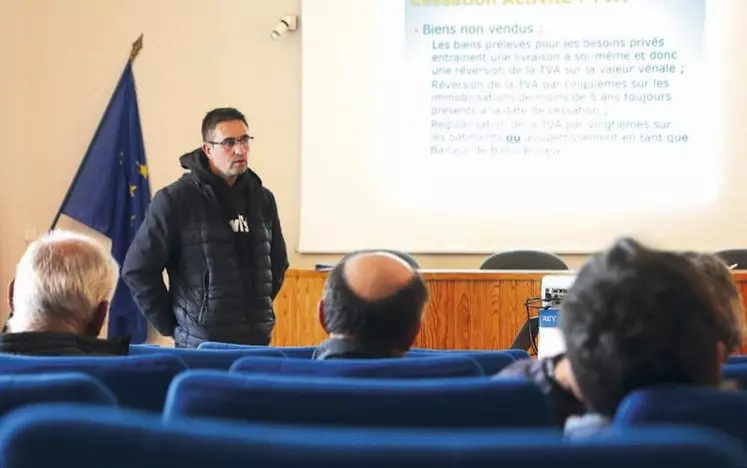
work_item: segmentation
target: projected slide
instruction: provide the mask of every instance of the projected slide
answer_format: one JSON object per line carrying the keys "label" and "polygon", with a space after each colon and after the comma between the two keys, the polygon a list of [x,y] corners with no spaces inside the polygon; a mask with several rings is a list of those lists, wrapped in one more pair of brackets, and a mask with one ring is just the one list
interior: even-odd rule
{"label": "projected slide", "polygon": [[[562,158],[589,148],[618,152],[655,151],[660,158],[687,145],[696,129],[688,115],[698,93],[698,75],[701,71],[704,0],[659,0],[632,2],[582,1],[564,2],[460,2],[485,6],[437,7],[438,2],[407,1],[407,71],[413,93],[421,99],[418,104],[428,115],[430,129],[429,152],[433,155],[552,155]],[[549,4],[529,6],[522,3]]]}
{"label": "projected slide", "polygon": [[[486,252],[517,247],[572,252],[594,251],[618,235],[629,234],[666,244],[695,245],[706,217],[712,226],[723,225],[731,209],[725,181],[730,155],[724,144],[724,98],[730,92],[719,79],[732,62],[724,57],[724,26],[731,15],[745,14],[747,2],[690,0],[324,0],[305,2],[301,235],[301,248],[310,251],[343,251],[359,247],[386,247],[421,252]],[[345,226],[345,235],[329,234],[329,226]],[[333,11],[343,22],[326,19]],[[686,234],[676,226],[689,226]]]}
{"label": "projected slide", "polygon": [[[712,167],[713,156],[702,152],[708,129],[702,125],[698,109],[706,110],[708,102],[703,102],[703,32],[706,0],[632,0],[627,2],[586,0],[534,2],[512,1],[406,1],[405,67],[403,75],[407,85],[408,118],[418,138],[409,138],[409,154],[421,155],[418,164],[430,166],[430,177],[445,179],[458,175],[475,183],[471,196],[486,185],[508,196],[530,179],[561,182],[588,191],[590,178],[598,178],[596,198],[584,202],[582,193],[564,192],[557,201],[561,210],[580,212],[592,210],[646,210],[713,201],[716,188],[714,177],[703,184],[703,173]],[[700,180],[697,191],[680,182],[661,188],[660,175],[674,173],[681,180]],[[616,179],[636,180],[636,190],[621,195]]]}

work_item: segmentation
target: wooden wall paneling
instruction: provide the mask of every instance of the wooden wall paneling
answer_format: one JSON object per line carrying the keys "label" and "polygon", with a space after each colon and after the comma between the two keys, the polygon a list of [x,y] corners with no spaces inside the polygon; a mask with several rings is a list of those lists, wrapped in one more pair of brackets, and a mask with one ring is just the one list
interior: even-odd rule
{"label": "wooden wall paneling", "polygon": [[[524,301],[529,297],[538,295],[543,274],[467,271],[426,271],[422,272],[429,288],[430,299],[425,313],[421,331],[414,346],[438,349],[496,349],[508,347],[525,321]],[[279,346],[306,345],[316,345],[326,337],[317,317],[317,302],[321,297],[326,276],[325,272],[290,270],[286,277],[286,281],[275,301],[277,321],[272,344]]]}
{"label": "wooden wall paneling", "polygon": [[422,323],[421,330],[414,344],[415,347],[441,349],[440,343],[445,343],[448,339],[448,335],[451,327],[449,322],[455,319],[442,311],[452,310],[454,306],[453,289],[447,281],[428,281],[429,299]]}
{"label": "wooden wall paneling", "polygon": [[[539,295],[541,279],[545,273],[488,272],[480,271],[433,271],[424,270],[423,275],[429,286],[430,298],[425,315],[421,333],[414,346],[438,349],[501,349],[509,347],[526,319],[524,304],[527,298]],[[284,285],[275,301],[275,309],[277,320],[272,345],[281,346],[316,345],[325,339],[325,334],[317,318],[317,302],[321,297],[326,276],[325,272],[298,270],[289,270]],[[747,304],[747,271],[734,272],[735,279]],[[747,354],[747,341],[742,352]]]}
{"label": "wooden wall paneling", "polygon": [[[734,273],[735,282],[736,282],[742,296],[743,303],[746,303],[745,310],[747,314],[747,272],[742,271],[738,271]],[[747,354],[747,341],[743,341],[743,345],[742,347],[741,354]],[[747,322],[747,317],[745,319]]]}
{"label": "wooden wall paneling", "polygon": [[490,347],[490,343],[495,342],[499,328],[500,315],[497,313],[500,294],[500,288],[498,283],[494,281],[475,281],[470,283],[470,303],[471,309],[469,326],[470,336],[469,349],[485,349]]}

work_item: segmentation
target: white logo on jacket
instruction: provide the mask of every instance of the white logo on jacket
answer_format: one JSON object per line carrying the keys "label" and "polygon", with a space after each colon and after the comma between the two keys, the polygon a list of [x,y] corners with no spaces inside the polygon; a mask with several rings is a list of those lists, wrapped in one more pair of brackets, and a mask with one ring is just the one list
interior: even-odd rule
{"label": "white logo on jacket", "polygon": [[238,215],[237,219],[229,221],[229,225],[234,232],[238,232],[249,233],[249,228],[248,223],[242,215]]}

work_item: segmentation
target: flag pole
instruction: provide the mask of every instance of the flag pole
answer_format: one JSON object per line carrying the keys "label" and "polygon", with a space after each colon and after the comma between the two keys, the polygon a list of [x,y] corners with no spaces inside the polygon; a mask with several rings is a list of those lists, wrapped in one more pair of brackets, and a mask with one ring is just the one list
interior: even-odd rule
{"label": "flag pole", "polygon": [[141,34],[138,38],[132,45],[132,46],[129,58],[129,62],[132,63],[138,55],[140,51],[143,47],[143,35],[141,32]]}
{"label": "flag pole", "polygon": [[[73,188],[89,155],[91,147],[96,140],[100,130],[101,125],[105,119],[102,118],[100,121],[83,159],[80,164],[63,200],[58,209],[54,217],[49,230],[50,231],[54,230],[62,214],[63,209],[69,198]],[[143,34],[141,33],[137,40],[132,44],[130,54],[128,60],[128,65],[131,65],[143,47]],[[118,88],[127,70],[127,67],[126,67],[117,83],[116,89]],[[107,115],[112,103],[111,98],[103,115],[103,116]]]}

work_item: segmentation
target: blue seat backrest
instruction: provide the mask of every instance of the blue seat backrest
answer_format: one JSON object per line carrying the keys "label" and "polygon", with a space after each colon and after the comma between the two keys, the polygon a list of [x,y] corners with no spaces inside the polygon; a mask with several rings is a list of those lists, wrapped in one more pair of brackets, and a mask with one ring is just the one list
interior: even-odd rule
{"label": "blue seat backrest", "polygon": [[618,435],[614,438],[594,438],[581,443],[567,443],[557,431],[534,429],[444,431],[440,430],[364,428],[336,428],[239,424],[193,419],[187,424],[162,424],[157,416],[78,405],[53,405],[19,409],[0,421],[0,464],[5,468],[40,468],[61,466],[123,468],[162,468],[166,466],[184,468],[233,468],[243,466],[281,468],[296,468],[300,466],[322,466],[326,468],[398,468],[451,468],[455,467],[488,468],[518,466],[524,468],[623,468],[653,466],[687,468],[736,468],[740,461],[739,447],[710,431],[682,428],[647,429]]}
{"label": "blue seat backrest", "polygon": [[729,364],[722,366],[722,378],[735,381],[739,384],[741,390],[747,390],[747,363],[739,364]]}
{"label": "blue seat backrest", "polygon": [[527,359],[531,359],[531,358],[530,354],[526,351],[521,349],[508,349],[504,351],[510,354],[518,361],[518,360]]}
{"label": "blue seat backrest", "polygon": [[480,366],[485,375],[493,375],[499,372],[516,361],[515,357],[512,354],[505,351],[456,351],[450,352],[448,351],[440,352],[409,351],[407,355],[408,358],[427,358],[447,356],[467,356],[475,360]]}
{"label": "blue seat backrest", "polygon": [[203,342],[198,347],[198,349],[277,349],[284,353],[285,356],[289,358],[311,358],[312,355],[316,348],[309,346],[298,346],[276,347],[271,347],[255,345],[244,345],[216,342]]}
{"label": "blue seat backrest", "polygon": [[728,365],[737,364],[747,364],[747,355],[732,355],[734,356],[729,356],[726,364]]}
{"label": "blue seat backrest", "polygon": [[411,348],[410,353],[463,353],[481,353],[485,352],[489,353],[496,352],[504,352],[513,356],[516,360],[525,359],[530,359],[531,355],[527,351],[520,349],[508,349],[486,350],[441,350],[425,348]]}
{"label": "blue seat backrest", "polygon": [[0,416],[12,410],[28,405],[49,402],[88,403],[109,406],[117,406],[117,401],[110,389],[93,377],[80,373],[55,373],[51,374],[27,375],[0,375]]}
{"label": "blue seat backrest", "polygon": [[494,375],[515,362],[516,360],[510,353],[502,352],[479,352],[475,353],[464,353],[464,355],[468,356],[475,360],[481,367],[485,375]]}
{"label": "blue seat backrest", "polygon": [[286,358],[285,354],[281,351],[277,349],[264,347],[253,349],[224,349],[220,350],[214,349],[169,348],[163,347],[150,347],[130,346],[130,355],[174,354],[183,360],[189,369],[203,369],[228,370],[235,361],[243,357],[252,356],[258,356],[276,358]]}
{"label": "blue seat backrest", "polygon": [[394,380],[319,378],[311,379],[296,376],[227,374],[207,371],[193,371],[178,376],[170,389],[164,413],[165,420],[186,416],[201,417],[215,417],[253,421],[316,424],[411,426],[489,426],[553,426],[553,416],[546,399],[537,386],[527,380],[453,379]]}
{"label": "blue seat backrest", "polygon": [[741,441],[747,448],[747,425],[744,420],[747,413],[747,392],[738,392],[707,388],[685,387],[668,387],[636,391],[627,396],[619,406],[614,422],[616,426],[623,426],[659,424],[683,424],[709,427],[731,435]]}
{"label": "blue seat backrest", "polygon": [[237,360],[231,368],[231,372],[288,374],[293,375],[309,375],[347,377],[415,379],[426,378],[457,377],[472,377],[484,375],[480,366],[472,357],[452,355],[448,356],[437,356],[420,359],[404,359],[400,358],[384,359],[371,359],[329,360],[319,361],[303,359],[292,359],[276,360],[269,362],[273,358],[262,358],[248,357]]}
{"label": "blue seat backrest", "polygon": [[169,385],[174,376],[187,369],[183,361],[175,355],[163,354],[141,356],[71,357],[39,357],[0,355],[0,374],[29,374],[71,372],[80,372],[96,378],[110,389],[116,397],[120,406],[161,412]]}

